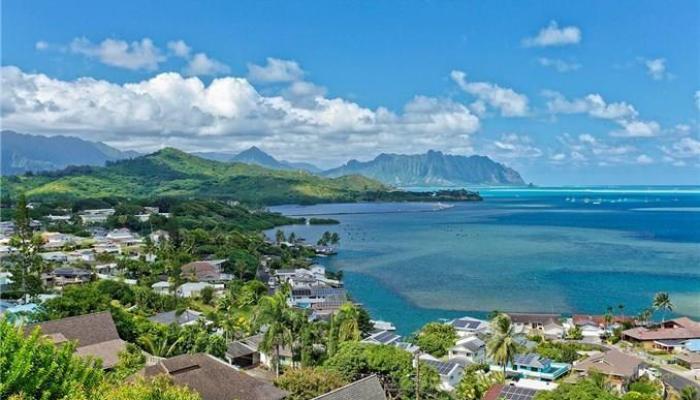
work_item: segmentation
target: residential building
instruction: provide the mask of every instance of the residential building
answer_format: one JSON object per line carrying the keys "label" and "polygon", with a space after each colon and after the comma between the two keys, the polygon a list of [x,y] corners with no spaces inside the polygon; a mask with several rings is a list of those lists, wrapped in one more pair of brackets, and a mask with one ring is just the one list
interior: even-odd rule
{"label": "residential building", "polygon": [[165,281],[160,281],[155,283],[151,286],[154,292],[161,295],[169,295],[170,293],[170,288],[171,286],[169,282]]}
{"label": "residential building", "polygon": [[210,261],[201,261],[191,262],[182,266],[181,269],[181,276],[186,279],[202,282],[217,282],[231,280],[233,277],[227,274],[223,274],[222,267],[226,260],[212,260]]}
{"label": "residential building", "polygon": [[622,339],[632,342],[641,343],[646,349],[658,348],[668,350],[668,346],[661,345],[664,341],[675,340],[679,340],[700,339],[700,323],[692,320],[686,317],[681,317],[647,327],[636,327],[622,332]]}
{"label": "residential building", "polygon": [[463,337],[473,336],[478,334],[482,334],[486,333],[489,329],[489,322],[467,316],[447,322],[448,324],[454,327],[456,332],[458,336]]}
{"label": "residential building", "polygon": [[199,296],[202,290],[207,287],[211,287],[214,291],[214,295],[219,295],[224,288],[224,284],[212,284],[204,282],[189,282],[179,286],[176,290],[176,296],[183,298],[186,298]]}
{"label": "residential building", "polygon": [[388,345],[395,344],[401,340],[401,336],[389,331],[380,331],[374,333],[363,340],[361,342],[368,343],[384,345]]}
{"label": "residential building", "polygon": [[88,283],[92,277],[92,272],[83,269],[71,267],[59,267],[48,273],[42,274],[42,279],[45,285],[61,288],[68,285]]}
{"label": "residential building", "polygon": [[79,357],[91,357],[101,359],[103,369],[111,369],[118,363],[118,353],[126,349],[126,343],[119,336],[110,312],[106,311],[97,313],[82,315],[44,322],[39,324],[28,325],[25,329],[25,333],[29,334],[37,327],[41,330],[41,334],[48,338],[58,345],[71,341],[75,341],[77,346],[75,352]]}
{"label": "residential building", "polygon": [[560,314],[546,313],[508,313],[515,328],[519,332],[526,334],[533,334],[544,335],[545,326],[553,323],[557,324],[560,317]]}
{"label": "residential building", "polygon": [[694,352],[685,352],[675,356],[676,362],[679,365],[692,370],[700,370],[700,353]]}
{"label": "residential building", "polygon": [[95,209],[85,210],[80,213],[79,216],[83,224],[87,225],[89,224],[102,223],[107,221],[108,217],[114,214],[116,210],[109,208],[111,209]]}
{"label": "residential building", "polygon": [[539,391],[538,390],[511,385],[495,384],[483,395],[483,400],[533,400]]}
{"label": "residential building", "polygon": [[433,368],[437,371],[440,377],[440,388],[447,391],[452,391],[463,377],[464,365],[458,362],[452,361],[441,361],[429,355],[424,355],[420,357],[420,362]]}
{"label": "residential building", "polygon": [[604,374],[608,377],[608,381],[621,390],[625,388],[630,383],[640,377],[640,368],[642,364],[642,360],[634,356],[625,354],[617,350],[612,349],[605,352],[594,354],[583,360],[574,364],[573,370],[586,375],[593,371]]}
{"label": "residential building", "polygon": [[185,386],[198,393],[203,400],[282,400],[288,394],[272,385],[238,370],[210,355],[202,353],[182,355],[166,359],[153,366],[146,367],[143,371],[143,376],[152,377],[160,375],[167,375],[175,385]]}
{"label": "residential building", "polygon": [[456,344],[449,350],[448,357],[449,359],[458,358],[464,358],[474,363],[481,362],[485,360],[485,343],[479,338],[475,336],[466,336],[468,337],[463,337],[457,340]]}
{"label": "residential building", "polygon": [[[570,371],[572,365],[565,363],[558,363],[546,358],[540,356],[531,352],[530,354],[521,354],[516,356],[513,363],[509,363],[506,368],[506,375],[532,379],[543,381],[554,381],[563,376]],[[502,370],[502,366],[492,365],[490,369],[497,370]]]}
{"label": "residential building", "polygon": [[312,400],[380,400],[387,400],[386,394],[382,386],[380,381],[376,375],[371,375],[334,390],[323,395],[316,397]]}
{"label": "residential building", "polygon": [[[259,346],[263,339],[264,334],[259,334],[229,343],[225,356],[226,360],[231,364],[241,368],[247,368],[254,367],[261,364],[269,368],[274,368],[274,352],[269,354],[260,350]],[[292,361],[292,350],[287,346],[280,347],[280,365],[289,365]]]}
{"label": "residential building", "polygon": [[201,312],[188,309],[179,314],[177,311],[171,311],[159,313],[153,316],[148,318],[150,321],[166,325],[175,324],[182,326],[192,325],[197,323],[200,321],[206,321],[206,319]]}

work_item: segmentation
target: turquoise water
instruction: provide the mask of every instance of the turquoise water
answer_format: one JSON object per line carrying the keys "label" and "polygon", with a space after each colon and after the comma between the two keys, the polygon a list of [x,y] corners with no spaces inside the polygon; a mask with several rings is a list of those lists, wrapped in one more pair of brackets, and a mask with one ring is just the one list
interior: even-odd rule
{"label": "turquoise water", "polygon": [[435,204],[397,203],[332,204],[309,206],[280,206],[271,209],[289,215],[325,215],[342,221],[338,226],[290,226],[283,229],[313,241],[325,230],[337,231],[342,237],[339,255],[319,261],[331,270],[344,270],[346,286],[356,300],[364,304],[375,318],[393,321],[402,333],[412,332],[428,321],[462,315],[483,316],[492,310],[519,311],[603,313],[608,306],[625,305],[625,314],[636,313],[648,306],[655,292],[668,290],[679,314],[700,317],[700,190],[696,188],[608,188],[481,189],[485,201],[477,203]]}

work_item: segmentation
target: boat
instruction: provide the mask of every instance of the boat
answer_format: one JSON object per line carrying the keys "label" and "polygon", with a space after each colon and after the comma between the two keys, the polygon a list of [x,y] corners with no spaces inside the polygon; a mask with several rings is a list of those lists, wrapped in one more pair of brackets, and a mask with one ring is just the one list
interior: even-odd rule
{"label": "boat", "polygon": [[396,327],[390,322],[381,320],[370,320],[370,321],[373,325],[374,328],[378,330],[391,331],[395,331]]}

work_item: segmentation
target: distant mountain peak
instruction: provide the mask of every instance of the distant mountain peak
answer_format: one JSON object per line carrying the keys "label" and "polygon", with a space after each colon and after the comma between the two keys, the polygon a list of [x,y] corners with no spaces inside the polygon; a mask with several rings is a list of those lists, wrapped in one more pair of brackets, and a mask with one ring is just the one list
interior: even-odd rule
{"label": "distant mountain peak", "polygon": [[524,181],[518,172],[485,156],[475,155],[471,156],[449,155],[437,150],[429,150],[425,153],[406,155],[381,153],[371,161],[363,162],[351,160],[344,165],[324,172],[325,176],[335,177],[345,175],[358,174],[381,181],[386,184],[397,186],[453,186],[476,185],[524,185]]}
{"label": "distant mountain peak", "polygon": [[252,146],[231,158],[231,161],[257,165],[278,170],[305,170],[312,173],[320,172],[320,169],[308,163],[296,163],[278,160],[258,147],[256,146]]}

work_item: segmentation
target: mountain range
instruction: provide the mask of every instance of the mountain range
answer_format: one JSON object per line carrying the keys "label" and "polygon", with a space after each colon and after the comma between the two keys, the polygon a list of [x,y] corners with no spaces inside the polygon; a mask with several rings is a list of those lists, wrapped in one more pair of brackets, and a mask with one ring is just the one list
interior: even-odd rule
{"label": "mountain range", "polygon": [[69,166],[90,165],[103,166],[106,162],[135,157],[141,154],[131,151],[121,151],[100,142],[91,142],[74,137],[62,136],[45,136],[24,134],[7,130],[0,132],[1,166],[0,170],[3,175],[14,175],[29,172],[47,171],[62,169]]}
{"label": "mountain range", "polygon": [[431,150],[426,153],[413,155],[388,154],[382,153],[371,161],[363,162],[352,160],[340,167],[323,172],[323,176],[334,177],[353,174],[358,174],[381,181],[386,184],[400,187],[421,186],[450,186],[473,185],[524,185],[525,183],[518,172],[485,156],[467,156],[451,155]]}
{"label": "mountain range", "polygon": [[11,197],[23,193],[34,199],[158,198],[163,197],[212,198],[241,201],[250,204],[300,204],[324,202],[385,201],[453,201],[480,200],[478,194],[465,191],[442,191],[435,193],[397,191],[375,180],[358,175],[351,175],[334,178],[323,177],[303,171],[287,171],[270,169],[259,166],[236,162],[222,162],[209,160],[172,148],[166,148],[148,155],[112,162],[103,167],[88,166],[71,167],[58,171],[45,172],[28,175],[2,177],[3,196]]}
{"label": "mountain range", "polygon": [[[321,176],[335,178],[347,175],[360,175],[379,181],[386,185],[399,187],[422,186],[507,185],[523,185],[524,181],[518,172],[485,156],[469,156],[451,155],[432,150],[422,154],[409,155],[393,154],[381,154],[371,161],[361,162],[353,159],[342,166],[325,171],[309,163],[296,163],[277,159],[254,146],[238,154],[219,152],[204,152],[192,153],[195,157],[226,163],[242,163],[259,166],[276,171],[302,171]],[[131,151],[124,152],[98,142],[91,142],[72,137],[58,136],[49,137],[21,134],[10,131],[2,131],[2,175],[14,175],[29,172],[58,170],[71,165],[103,165],[108,161],[112,161],[133,158],[141,154]]]}

